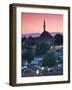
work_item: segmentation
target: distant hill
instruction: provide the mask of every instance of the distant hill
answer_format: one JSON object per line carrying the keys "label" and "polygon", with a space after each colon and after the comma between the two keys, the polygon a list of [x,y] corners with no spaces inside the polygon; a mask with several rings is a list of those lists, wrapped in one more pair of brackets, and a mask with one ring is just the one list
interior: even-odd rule
{"label": "distant hill", "polygon": [[32,33],[28,34],[22,34],[23,38],[25,36],[27,38],[31,36],[34,37],[39,37],[40,35],[40,33]]}
{"label": "distant hill", "polygon": [[[22,34],[22,37],[26,37],[27,38],[31,36],[34,37],[38,37],[42,34],[40,33],[32,33],[28,34]],[[59,34],[63,35],[63,33],[61,32],[50,32],[51,35],[54,36],[57,34]]]}
{"label": "distant hill", "polygon": [[50,32],[51,35],[54,36],[57,34],[59,34],[63,35],[63,32]]}

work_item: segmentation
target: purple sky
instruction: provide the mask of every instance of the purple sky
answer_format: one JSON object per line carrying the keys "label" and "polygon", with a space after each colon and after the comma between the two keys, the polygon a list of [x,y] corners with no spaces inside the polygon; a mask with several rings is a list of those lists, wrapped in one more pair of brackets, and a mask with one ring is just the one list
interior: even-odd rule
{"label": "purple sky", "polygon": [[43,27],[44,21],[45,20],[46,27],[46,31],[51,32],[63,32],[63,15],[61,14],[41,14],[37,13],[39,14],[35,13],[37,14],[33,13],[22,13],[21,16],[21,21],[22,25],[21,23],[22,27],[21,25],[22,30],[22,34],[36,33],[41,33],[43,31]]}

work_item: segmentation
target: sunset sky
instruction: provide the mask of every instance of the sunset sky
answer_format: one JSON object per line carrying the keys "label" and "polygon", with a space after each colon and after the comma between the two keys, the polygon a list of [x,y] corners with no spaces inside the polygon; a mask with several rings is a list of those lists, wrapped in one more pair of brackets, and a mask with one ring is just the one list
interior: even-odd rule
{"label": "sunset sky", "polygon": [[41,14],[37,13],[39,14],[35,13],[37,14],[33,13],[22,13],[21,16],[21,23],[22,27],[21,25],[22,30],[22,34],[26,34],[35,33],[39,33],[43,32],[43,28],[44,20],[45,20],[46,27],[46,31],[51,32],[63,32],[63,15],[61,14]]}

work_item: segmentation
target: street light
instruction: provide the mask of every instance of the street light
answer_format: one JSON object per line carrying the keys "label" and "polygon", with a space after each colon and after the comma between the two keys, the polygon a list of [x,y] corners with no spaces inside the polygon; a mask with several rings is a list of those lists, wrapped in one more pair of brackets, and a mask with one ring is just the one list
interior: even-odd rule
{"label": "street light", "polygon": [[44,67],[41,67],[41,70],[44,70]]}
{"label": "street light", "polygon": [[39,70],[36,70],[36,74],[38,75],[39,74]]}

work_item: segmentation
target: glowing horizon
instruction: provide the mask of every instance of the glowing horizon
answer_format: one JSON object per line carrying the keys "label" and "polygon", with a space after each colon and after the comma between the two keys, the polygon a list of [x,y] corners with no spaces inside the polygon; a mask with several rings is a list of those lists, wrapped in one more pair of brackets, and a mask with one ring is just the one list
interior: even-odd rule
{"label": "glowing horizon", "polygon": [[61,14],[46,14],[32,13],[22,13],[21,16],[21,25],[22,31],[21,29],[22,33],[22,34],[26,34],[35,33],[39,33],[43,32],[43,27],[44,21],[45,19],[46,31],[51,32],[63,32],[63,15]]}

